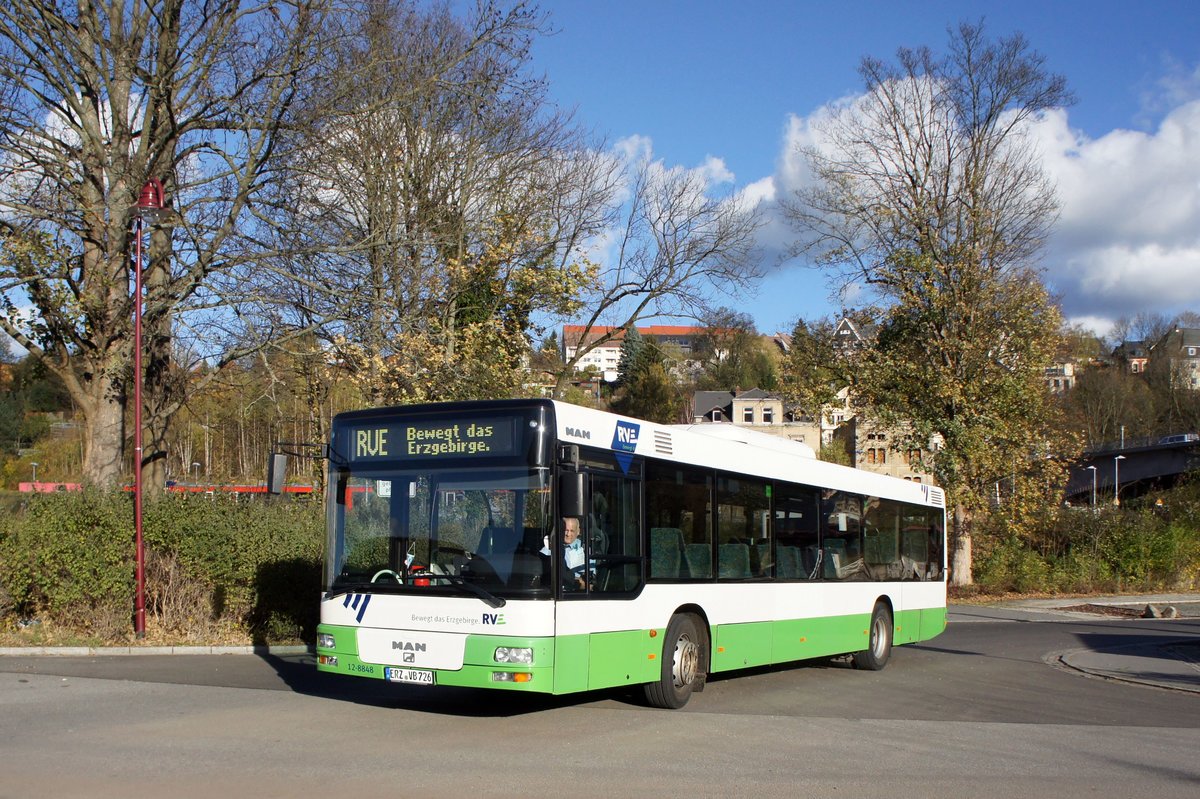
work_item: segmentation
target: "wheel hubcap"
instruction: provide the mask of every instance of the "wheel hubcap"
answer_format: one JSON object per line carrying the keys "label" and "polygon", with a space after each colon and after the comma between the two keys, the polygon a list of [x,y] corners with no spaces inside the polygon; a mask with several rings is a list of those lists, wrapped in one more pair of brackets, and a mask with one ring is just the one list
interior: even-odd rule
{"label": "wheel hubcap", "polygon": [[882,618],[877,618],[873,626],[872,633],[872,652],[877,659],[882,657],[886,652],[887,647],[886,632],[886,627]]}
{"label": "wheel hubcap", "polygon": [[699,659],[699,646],[687,636],[683,635],[676,642],[672,672],[674,685],[677,689],[685,687],[693,682],[698,671]]}

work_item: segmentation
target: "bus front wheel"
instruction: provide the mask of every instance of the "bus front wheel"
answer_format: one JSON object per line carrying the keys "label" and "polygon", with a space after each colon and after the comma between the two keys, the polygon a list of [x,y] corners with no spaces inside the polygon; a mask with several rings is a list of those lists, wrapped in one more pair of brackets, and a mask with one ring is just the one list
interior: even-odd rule
{"label": "bus front wheel", "polygon": [[888,607],[882,603],[877,603],[874,607],[870,623],[868,648],[853,655],[852,660],[854,667],[858,669],[875,671],[883,669],[886,665],[890,657],[892,647],[893,631],[893,619],[892,614]]}
{"label": "bus front wheel", "polygon": [[695,617],[691,615],[679,615],[672,618],[667,628],[661,660],[660,679],[645,685],[645,697],[651,706],[675,710],[685,705],[698,684],[705,676],[702,672],[705,661],[703,650],[706,640]]}

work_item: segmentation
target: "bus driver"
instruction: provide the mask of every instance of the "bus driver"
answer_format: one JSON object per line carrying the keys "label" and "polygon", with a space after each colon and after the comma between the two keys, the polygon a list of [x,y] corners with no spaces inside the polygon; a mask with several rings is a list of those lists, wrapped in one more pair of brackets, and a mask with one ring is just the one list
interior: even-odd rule
{"label": "bus driver", "polygon": [[[587,585],[585,577],[586,566],[585,565],[586,557],[582,541],[580,537],[580,519],[576,517],[563,517],[562,526],[564,549],[564,564],[563,581],[564,587],[572,589],[586,589]],[[550,556],[549,543],[542,550],[543,555]]]}

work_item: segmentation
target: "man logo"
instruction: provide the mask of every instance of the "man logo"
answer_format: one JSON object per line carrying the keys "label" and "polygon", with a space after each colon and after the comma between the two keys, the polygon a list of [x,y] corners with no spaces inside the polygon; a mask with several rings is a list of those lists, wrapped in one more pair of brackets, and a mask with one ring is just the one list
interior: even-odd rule
{"label": "man logo", "polygon": [[401,650],[407,652],[423,652],[427,651],[427,645],[424,643],[417,643],[402,641],[392,641],[392,650]]}
{"label": "man logo", "polygon": [[569,437],[578,438],[587,440],[591,440],[591,431],[579,429],[578,428],[566,427],[566,435]]}

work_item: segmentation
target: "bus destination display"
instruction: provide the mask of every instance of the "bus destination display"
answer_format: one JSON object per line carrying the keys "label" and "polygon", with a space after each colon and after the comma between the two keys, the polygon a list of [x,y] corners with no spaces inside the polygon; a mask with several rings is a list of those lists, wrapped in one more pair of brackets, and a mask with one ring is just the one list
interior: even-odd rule
{"label": "bus destination display", "polygon": [[512,419],[500,417],[458,421],[380,424],[349,428],[348,454],[353,461],[384,459],[438,459],[442,458],[502,456],[515,454],[517,449],[512,432]]}

